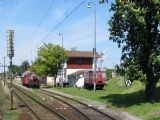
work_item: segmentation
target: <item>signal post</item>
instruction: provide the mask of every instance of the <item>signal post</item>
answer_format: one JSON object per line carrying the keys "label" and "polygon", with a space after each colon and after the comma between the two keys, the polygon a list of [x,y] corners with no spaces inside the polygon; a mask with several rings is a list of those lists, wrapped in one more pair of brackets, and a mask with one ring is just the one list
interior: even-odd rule
{"label": "signal post", "polygon": [[12,57],[14,57],[14,49],[13,42],[14,34],[14,30],[7,30],[7,56],[9,57],[10,65],[9,71],[10,75],[11,89],[10,88],[11,92],[11,108],[9,109],[13,110],[13,92],[12,77]]}

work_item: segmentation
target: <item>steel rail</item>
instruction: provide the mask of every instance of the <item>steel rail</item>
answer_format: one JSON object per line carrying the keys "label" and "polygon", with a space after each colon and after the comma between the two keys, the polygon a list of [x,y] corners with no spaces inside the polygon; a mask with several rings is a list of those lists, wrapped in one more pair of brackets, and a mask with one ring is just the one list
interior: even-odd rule
{"label": "steel rail", "polygon": [[41,89],[41,90],[49,93],[54,94],[58,96],[63,97],[70,100],[74,101],[80,104],[85,106],[86,107],[90,108],[103,115],[113,120],[117,120],[116,119],[101,111],[93,107],[89,106],[86,104],[80,101],[66,96],[52,92],[47,90]]}
{"label": "steel rail", "polygon": [[14,86],[16,85],[12,86],[24,94],[31,99],[35,101],[47,110],[55,114],[59,117],[64,120],[69,120],[57,112],[53,109],[39,101],[29,95],[16,86]]}
{"label": "steel rail", "polygon": [[37,112],[32,109],[33,108],[28,105],[18,94],[16,94],[18,93],[13,90],[14,93],[25,105],[33,114],[37,119],[38,120],[42,120],[38,114],[37,113]]}
{"label": "steel rail", "polygon": [[42,92],[46,94],[44,95],[47,95],[56,99],[66,104],[74,109],[80,113],[84,116],[89,120],[92,120],[90,118],[78,109],[72,105],[65,101],[59,98],[54,96],[47,92],[43,91]]}
{"label": "steel rail", "polygon": [[[13,92],[24,104],[32,113],[36,118],[38,120],[42,120],[37,113],[37,112],[32,109],[33,108],[29,106],[17,93],[17,91],[16,93],[13,89]],[[6,83],[10,90],[10,85],[7,81]]]}

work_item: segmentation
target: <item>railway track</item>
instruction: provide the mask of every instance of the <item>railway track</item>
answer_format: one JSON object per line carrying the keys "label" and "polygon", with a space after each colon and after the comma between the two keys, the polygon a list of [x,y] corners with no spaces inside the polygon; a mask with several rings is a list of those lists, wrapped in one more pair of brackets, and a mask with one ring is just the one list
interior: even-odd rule
{"label": "railway track", "polygon": [[33,114],[37,120],[69,120],[63,116],[55,111],[55,110],[46,105],[38,100],[32,97],[23,90],[15,86],[14,87],[14,92],[17,97],[26,105]]}
{"label": "railway track", "polygon": [[[51,102],[49,103],[48,104],[46,99],[50,99],[54,97],[51,97],[41,92],[40,93],[39,91],[38,96],[42,96],[38,99],[40,99],[44,98],[46,100],[42,101],[44,102],[46,106],[49,106],[62,116],[66,116],[64,117],[69,119],[67,120],[91,120],[91,119],[80,111],[78,110],[73,106],[64,101],[65,102],[55,99],[54,101],[53,99],[49,101]],[[35,94],[30,92],[30,91],[27,92],[33,95],[37,98],[37,94],[36,96]],[[19,89],[19,87],[14,85],[15,88],[18,89]],[[23,90],[22,92],[24,92]]]}
{"label": "railway track", "polygon": [[[116,120],[116,119],[97,109],[93,107],[89,106],[86,104],[80,101],[73,99],[69,97],[52,92],[49,91],[44,89],[41,89],[39,93],[38,91],[39,96],[43,97],[44,99],[51,98],[52,98],[52,103],[48,104],[47,105],[46,101],[43,101],[47,107],[50,106],[49,108],[50,108],[55,111],[59,113],[57,114],[63,117],[64,120],[65,119],[68,118],[67,116],[71,115],[73,117],[69,117],[70,118],[67,120]],[[59,104],[54,106],[56,107],[52,107],[55,105],[49,105],[52,104],[53,103],[56,104],[58,103]],[[23,92],[25,91],[23,90],[21,90],[18,86],[18,88],[16,86],[16,89],[19,89]],[[27,93],[30,93],[28,90]],[[31,93],[32,95],[37,96],[35,95]],[[63,107],[66,106],[67,105],[67,107]],[[64,116],[66,117],[64,118],[63,116]],[[64,108],[65,110],[62,109]],[[66,105],[64,105],[65,103]],[[76,114],[76,118],[75,116]],[[34,98],[35,100],[35,97]],[[66,115],[67,114],[69,115]]]}
{"label": "railway track", "polygon": [[116,119],[99,110],[93,107],[89,106],[86,104],[82,102],[71,98],[63,95],[52,92],[47,90],[41,89],[42,92],[52,97],[61,101],[74,107],[74,109],[76,109],[82,113],[84,115],[88,117],[88,119],[93,120],[116,120]]}
{"label": "railway track", "polygon": [[26,107],[30,110],[37,120],[41,120],[40,116],[39,116],[35,110],[28,104],[24,101],[26,100],[23,100],[21,96],[17,94],[18,93],[14,91],[14,93],[17,97],[17,98],[21,100]]}

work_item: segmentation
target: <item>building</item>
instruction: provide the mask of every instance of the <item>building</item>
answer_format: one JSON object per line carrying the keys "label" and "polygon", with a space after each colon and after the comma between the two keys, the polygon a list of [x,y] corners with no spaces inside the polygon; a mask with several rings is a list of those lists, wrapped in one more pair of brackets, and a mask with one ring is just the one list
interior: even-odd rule
{"label": "building", "polygon": [[[68,58],[66,62],[64,63],[63,68],[64,69],[60,70],[56,80],[57,82],[61,82],[63,81],[65,83],[70,83],[68,84],[73,85],[77,78],[75,78],[76,74],[79,74],[83,72],[83,70],[92,69],[94,68],[94,64],[93,59],[94,61],[94,55],[92,51],[68,51]],[[96,54],[96,64],[98,59],[98,58],[102,57],[97,53]]]}

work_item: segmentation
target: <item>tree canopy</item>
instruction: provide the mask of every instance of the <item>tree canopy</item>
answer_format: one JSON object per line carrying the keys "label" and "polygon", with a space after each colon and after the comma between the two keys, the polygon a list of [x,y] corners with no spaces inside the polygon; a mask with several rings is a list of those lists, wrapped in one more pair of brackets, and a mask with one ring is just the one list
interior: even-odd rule
{"label": "tree canopy", "polygon": [[46,44],[45,42],[38,50],[38,55],[35,61],[32,66],[32,71],[36,72],[38,75],[45,76],[52,76],[56,75],[58,71],[61,66],[62,60],[63,62],[66,58],[67,54],[65,50],[66,49],[64,49],[58,45],[54,45],[50,43]]}
{"label": "tree canopy", "polygon": [[21,72],[24,72],[30,68],[30,64],[29,64],[28,60],[24,60],[21,64]]}
{"label": "tree canopy", "polygon": [[[12,65],[12,73],[15,74],[21,74],[21,67],[17,65]],[[8,69],[10,69],[10,66],[8,66]]]}
{"label": "tree canopy", "polygon": [[158,0],[116,0],[114,4],[113,2],[110,9],[110,11],[114,13],[109,22],[110,27],[109,32],[110,30],[110,40],[117,43],[119,47],[123,48],[122,49],[121,66],[125,71],[125,73],[127,77],[127,79],[134,80],[140,80],[144,82],[146,87],[145,90],[145,100],[148,101],[155,101],[156,99],[156,85],[157,83],[160,79],[160,1]]}

